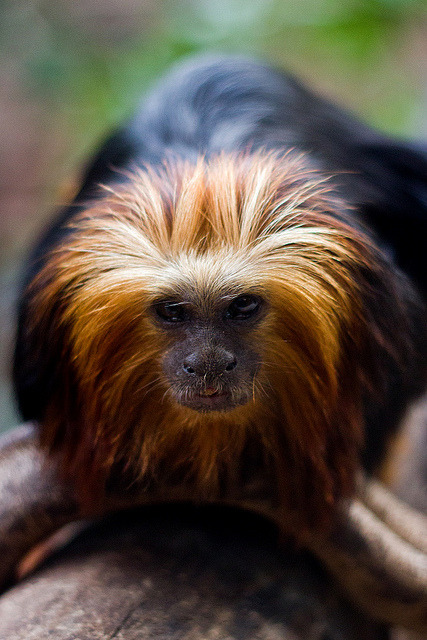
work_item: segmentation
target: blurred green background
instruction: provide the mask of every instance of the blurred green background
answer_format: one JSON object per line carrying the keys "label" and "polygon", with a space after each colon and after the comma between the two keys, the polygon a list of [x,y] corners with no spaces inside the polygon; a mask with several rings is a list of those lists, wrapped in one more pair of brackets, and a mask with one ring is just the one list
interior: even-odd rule
{"label": "blurred green background", "polygon": [[128,115],[143,91],[177,58],[201,51],[236,51],[259,56],[298,75],[321,92],[348,107],[375,126],[396,135],[427,139],[427,3],[421,0],[180,0],[0,0],[0,431],[18,422],[11,398],[9,376],[14,321],[13,312],[19,269],[26,251],[57,205],[66,202],[76,185],[82,163],[108,131]]}

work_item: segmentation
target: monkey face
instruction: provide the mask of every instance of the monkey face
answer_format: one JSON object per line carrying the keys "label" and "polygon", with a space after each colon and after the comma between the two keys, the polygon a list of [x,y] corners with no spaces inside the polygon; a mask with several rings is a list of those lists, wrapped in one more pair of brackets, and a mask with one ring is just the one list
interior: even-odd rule
{"label": "monkey face", "polygon": [[260,296],[248,293],[236,296],[225,296],[218,300],[210,301],[176,299],[156,301],[152,309],[156,324],[169,336],[169,346],[162,361],[163,372],[170,386],[170,392],[175,401],[182,405],[203,413],[215,411],[225,412],[247,403],[253,398],[254,392],[255,376],[260,366],[261,355],[252,345],[250,336],[261,321],[265,313],[265,302]]}

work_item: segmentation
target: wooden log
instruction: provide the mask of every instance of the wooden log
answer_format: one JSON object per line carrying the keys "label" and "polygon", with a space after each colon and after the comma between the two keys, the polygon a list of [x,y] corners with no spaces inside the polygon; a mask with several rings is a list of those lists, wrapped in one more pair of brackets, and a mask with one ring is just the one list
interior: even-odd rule
{"label": "wooden log", "polygon": [[233,509],[209,507],[165,506],[145,508],[108,518],[88,528],[29,577],[6,592],[0,600],[0,639],[5,640],[101,640],[179,640],[379,640],[387,637],[384,628],[369,620],[345,600],[314,558],[282,544],[274,526],[251,514]]}

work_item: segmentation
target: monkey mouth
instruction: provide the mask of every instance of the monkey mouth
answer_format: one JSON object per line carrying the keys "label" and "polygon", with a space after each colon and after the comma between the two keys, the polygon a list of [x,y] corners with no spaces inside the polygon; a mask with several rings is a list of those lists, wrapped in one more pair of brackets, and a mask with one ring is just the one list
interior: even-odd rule
{"label": "monkey mouth", "polygon": [[215,411],[224,412],[231,411],[234,407],[247,403],[247,398],[243,394],[238,398],[229,391],[207,387],[207,388],[190,393],[184,394],[177,399],[180,404],[197,411],[201,413],[205,413]]}
{"label": "monkey mouth", "polygon": [[198,395],[201,397],[212,398],[220,396],[224,396],[228,394],[227,393],[213,387],[207,387],[203,390],[199,391]]}

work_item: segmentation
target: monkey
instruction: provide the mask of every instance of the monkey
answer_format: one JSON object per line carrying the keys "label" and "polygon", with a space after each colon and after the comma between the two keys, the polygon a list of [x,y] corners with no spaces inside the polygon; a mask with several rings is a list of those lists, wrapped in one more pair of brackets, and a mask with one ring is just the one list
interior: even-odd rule
{"label": "monkey", "polygon": [[[389,439],[397,431],[405,409],[426,387],[425,254],[422,250],[427,216],[427,155],[421,147],[388,139],[304,87],[300,82],[261,63],[236,56],[218,55],[187,61],[171,71],[144,101],[134,118],[108,140],[90,167],[75,201],[62,211],[33,250],[19,302],[18,325],[13,374],[17,400],[23,418],[36,424],[41,449],[56,466],[58,482],[72,488],[82,509],[91,512],[109,495],[123,495],[131,503],[149,495],[157,499],[269,504],[284,530],[303,543],[312,536],[328,536],[342,504],[356,495],[358,472],[376,473],[385,458]],[[426,574],[420,577],[423,626],[426,622]]]}

